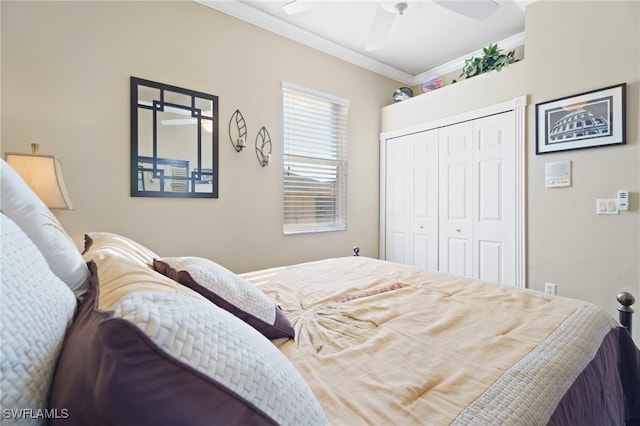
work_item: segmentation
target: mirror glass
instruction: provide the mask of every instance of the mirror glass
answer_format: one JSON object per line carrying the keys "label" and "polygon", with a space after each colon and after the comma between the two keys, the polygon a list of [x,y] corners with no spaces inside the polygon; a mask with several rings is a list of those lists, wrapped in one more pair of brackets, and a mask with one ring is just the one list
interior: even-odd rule
{"label": "mirror glass", "polygon": [[131,195],[150,197],[181,197],[218,198],[218,100],[216,96],[142,79],[131,77]]}

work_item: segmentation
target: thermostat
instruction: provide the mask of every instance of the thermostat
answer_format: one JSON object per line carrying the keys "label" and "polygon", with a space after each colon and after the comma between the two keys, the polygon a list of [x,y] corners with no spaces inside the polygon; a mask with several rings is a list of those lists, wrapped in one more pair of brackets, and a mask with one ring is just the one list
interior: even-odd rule
{"label": "thermostat", "polygon": [[545,187],[549,188],[552,187],[571,187],[571,161],[562,161],[560,162],[551,162],[545,164]]}
{"label": "thermostat", "polygon": [[629,209],[629,192],[626,190],[619,190],[617,194],[618,196],[618,204],[619,210],[624,211],[628,211]]}

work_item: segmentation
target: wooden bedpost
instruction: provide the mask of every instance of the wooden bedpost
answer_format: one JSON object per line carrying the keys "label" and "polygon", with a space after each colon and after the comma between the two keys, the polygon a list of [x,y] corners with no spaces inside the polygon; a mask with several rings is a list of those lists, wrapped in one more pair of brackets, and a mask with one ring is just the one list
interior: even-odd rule
{"label": "wooden bedpost", "polygon": [[625,292],[620,292],[617,296],[617,301],[621,304],[618,308],[619,314],[619,321],[622,325],[628,329],[630,334],[632,330],[632,319],[634,311],[631,307],[635,302],[635,298],[631,293]]}

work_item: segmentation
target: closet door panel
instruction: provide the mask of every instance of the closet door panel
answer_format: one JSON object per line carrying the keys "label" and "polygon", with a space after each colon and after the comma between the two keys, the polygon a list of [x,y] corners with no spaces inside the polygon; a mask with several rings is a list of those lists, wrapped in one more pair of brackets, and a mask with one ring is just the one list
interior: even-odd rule
{"label": "closet door panel", "polygon": [[393,231],[387,234],[387,260],[398,263],[409,264],[407,260],[409,255],[407,253],[408,239],[411,237],[405,232],[393,232]]}
{"label": "closet door panel", "polygon": [[386,185],[389,190],[386,197],[386,260],[418,266],[426,269],[437,270],[438,264],[438,178],[437,170],[438,164],[438,153],[437,130],[398,137],[387,141]]}
{"label": "closet door panel", "polygon": [[506,284],[515,284],[515,142],[515,135],[513,111],[479,119],[474,121],[474,180],[475,184],[473,205],[474,215],[474,229],[473,236],[474,252],[473,263],[474,277],[484,280]]}
{"label": "closet door panel", "polygon": [[504,283],[504,257],[504,244],[500,241],[496,241],[478,240],[477,265],[478,271],[477,278],[487,281],[499,283]]}
{"label": "closet door panel", "polygon": [[477,180],[478,190],[478,222],[501,222],[504,218],[504,192],[502,187],[504,184],[504,176],[503,169],[504,163],[502,160],[490,159],[491,160],[479,161],[477,164],[478,176]]}
{"label": "closet door panel", "polygon": [[471,277],[472,273],[471,266],[472,265],[470,257],[471,253],[471,242],[469,238],[457,238],[448,236],[444,242],[447,252],[443,254],[445,264],[441,265],[441,271],[460,276]]}
{"label": "closet door panel", "polygon": [[[434,253],[432,247],[434,244],[433,236],[427,235],[413,234],[413,261],[411,265],[430,270],[437,270],[437,251]],[[435,255],[436,263],[436,269],[429,260]],[[437,237],[436,235],[435,244],[437,248]]]}
{"label": "closet door panel", "polygon": [[472,257],[473,245],[473,220],[472,211],[473,189],[472,185],[473,163],[473,122],[465,122],[440,129],[439,140],[439,257],[439,271],[458,275],[471,276],[473,269]]}
{"label": "closet door panel", "polygon": [[400,263],[410,264],[412,259],[411,240],[411,175],[404,164],[410,159],[412,149],[410,141],[402,137],[387,142],[386,184],[389,189],[386,195],[386,256],[387,260]]}
{"label": "closet door panel", "polygon": [[434,130],[417,134],[413,137],[413,156],[412,161],[409,165],[412,171],[413,181],[412,227],[413,241],[413,265],[434,271],[438,270],[438,131]]}

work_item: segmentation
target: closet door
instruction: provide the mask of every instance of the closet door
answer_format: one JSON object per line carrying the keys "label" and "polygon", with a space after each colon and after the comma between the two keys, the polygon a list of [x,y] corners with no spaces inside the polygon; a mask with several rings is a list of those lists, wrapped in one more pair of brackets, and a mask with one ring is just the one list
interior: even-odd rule
{"label": "closet door", "polygon": [[473,163],[474,185],[473,213],[474,217],[473,242],[474,249],[473,262],[473,277],[492,282],[514,285],[516,257],[515,240],[515,183],[516,179],[515,160],[515,138],[514,111],[474,120],[474,142]]}
{"label": "closet door", "polygon": [[405,136],[387,141],[386,187],[387,189],[385,210],[386,216],[386,227],[385,231],[386,245],[386,259],[396,263],[410,264],[411,250],[410,251],[411,205],[410,177],[409,169],[406,165],[410,158],[411,149],[411,137]]}
{"label": "closet door", "polygon": [[473,157],[473,122],[469,121],[441,128],[439,134],[439,267],[439,271],[469,277],[473,277]]}
{"label": "closet door", "polygon": [[387,141],[387,157],[386,171],[387,175],[386,218],[386,259],[392,261],[416,266],[432,270],[438,270],[438,130],[433,130],[404,136]]}
{"label": "closet door", "polygon": [[439,271],[450,273],[498,283],[515,284],[515,142],[515,135],[513,111],[446,127],[440,130],[440,236],[439,240],[440,252]]}
{"label": "closet door", "polygon": [[509,102],[386,134],[381,134],[381,186],[384,192],[381,196],[380,213],[381,217],[380,244],[381,256],[388,260],[467,277],[519,287],[526,287],[525,260],[526,256],[524,196],[525,160],[525,117],[526,97],[522,96]]}

